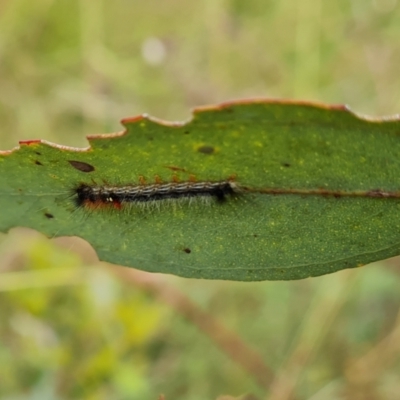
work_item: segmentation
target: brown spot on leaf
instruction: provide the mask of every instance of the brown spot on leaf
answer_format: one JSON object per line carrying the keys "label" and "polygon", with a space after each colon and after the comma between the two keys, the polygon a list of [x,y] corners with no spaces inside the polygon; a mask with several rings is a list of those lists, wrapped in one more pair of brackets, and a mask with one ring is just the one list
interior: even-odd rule
{"label": "brown spot on leaf", "polygon": [[50,219],[54,218],[54,215],[50,213],[45,212],[47,213],[43,214],[47,217],[46,218]]}
{"label": "brown spot on leaf", "polygon": [[89,173],[87,172],[91,172],[95,170],[95,167],[87,163],[79,161],[71,160],[69,160],[70,165],[74,167],[76,169],[82,172]]}
{"label": "brown spot on leaf", "polygon": [[185,172],[187,171],[183,168],[175,166],[165,166],[165,168],[167,168],[173,171],[180,171]]}
{"label": "brown spot on leaf", "polygon": [[40,161],[36,160],[34,161],[36,165],[43,166],[43,165]]}
{"label": "brown spot on leaf", "polygon": [[282,167],[283,166],[287,168],[291,166],[291,164],[286,162],[282,163]]}
{"label": "brown spot on leaf", "polygon": [[185,248],[184,251],[185,253],[190,254],[191,253],[191,249],[187,248]]}
{"label": "brown spot on leaf", "polygon": [[214,147],[205,145],[200,147],[197,150],[202,153],[205,154],[213,154],[215,150]]}

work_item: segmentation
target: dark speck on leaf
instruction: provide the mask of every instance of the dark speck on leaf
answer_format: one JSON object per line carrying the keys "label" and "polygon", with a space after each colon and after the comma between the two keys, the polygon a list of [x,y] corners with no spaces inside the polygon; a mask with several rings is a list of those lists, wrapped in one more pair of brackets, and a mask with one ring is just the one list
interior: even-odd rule
{"label": "dark speck on leaf", "polygon": [[286,163],[282,163],[282,166],[286,167],[290,167],[292,165],[290,163],[284,162]]}
{"label": "dark speck on leaf", "polygon": [[37,151],[34,152],[36,153],[34,154],[41,155],[41,153]]}
{"label": "dark speck on leaf", "polygon": [[185,248],[184,251],[185,253],[190,254],[191,252],[192,251],[188,248]]}
{"label": "dark speck on leaf", "polygon": [[190,133],[187,129],[186,131],[185,129],[184,134],[189,134]]}
{"label": "dark speck on leaf", "polygon": [[89,173],[87,172],[91,172],[95,170],[95,167],[87,163],[79,161],[69,160],[70,165],[74,167],[76,169],[82,172]]}
{"label": "dark speck on leaf", "polygon": [[50,213],[45,212],[47,213],[43,214],[49,219],[50,219],[54,218],[54,215]]}
{"label": "dark speck on leaf", "polygon": [[164,166],[167,168],[173,171],[180,171],[185,172],[187,171],[183,168],[175,166]]}
{"label": "dark speck on leaf", "polygon": [[202,146],[198,148],[198,151],[204,154],[213,154],[215,149],[213,148],[215,147],[204,145],[206,146]]}
{"label": "dark speck on leaf", "polygon": [[40,166],[44,166],[43,165],[40,161],[36,160],[35,159],[35,164]]}

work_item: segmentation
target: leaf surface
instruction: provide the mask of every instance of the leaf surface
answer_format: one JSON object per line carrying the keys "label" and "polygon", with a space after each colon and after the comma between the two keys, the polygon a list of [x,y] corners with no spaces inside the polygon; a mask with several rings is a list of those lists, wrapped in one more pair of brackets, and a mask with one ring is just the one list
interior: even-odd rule
{"label": "leaf surface", "polygon": [[[361,265],[400,254],[399,191],[400,161],[400,120],[363,120],[340,106],[328,107],[299,103],[254,101],[233,103],[195,110],[193,119],[186,123],[166,123],[144,116],[123,121],[126,131],[115,134],[89,137],[90,148],[84,149],[67,148],[40,141],[22,142],[20,148],[0,154],[0,230],[5,232],[16,225],[33,228],[51,237],[76,235],[88,241],[102,260],[148,271],[169,273],[187,277],[251,281],[297,279],[325,274]],[[76,206],[76,188],[81,184],[104,186],[141,185],[175,181],[186,182],[232,181],[241,188],[237,196],[230,197],[224,202],[204,201],[199,197],[188,203],[170,200],[119,208],[86,209]]]}

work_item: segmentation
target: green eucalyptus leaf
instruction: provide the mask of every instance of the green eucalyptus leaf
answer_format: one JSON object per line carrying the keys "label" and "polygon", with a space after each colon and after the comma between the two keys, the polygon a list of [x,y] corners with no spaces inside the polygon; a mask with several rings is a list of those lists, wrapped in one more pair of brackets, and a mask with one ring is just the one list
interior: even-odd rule
{"label": "green eucalyptus leaf", "polygon": [[[122,133],[89,137],[90,147],[86,149],[67,148],[40,141],[22,142],[20,148],[0,154],[0,230],[4,232],[15,226],[31,227],[51,237],[76,235],[86,240],[93,246],[101,260],[154,272],[161,272],[196,278],[240,280],[244,281],[297,279],[325,274],[400,254],[400,199],[399,184],[400,120],[368,120],[357,117],[344,107],[328,107],[299,103],[252,101],[225,104],[196,110],[193,119],[187,123],[166,123],[144,116],[123,121],[126,130]],[[206,182],[227,182],[237,188],[235,196],[226,195],[225,201],[199,196],[183,202],[181,198],[137,203],[128,205],[112,203],[108,206],[100,203],[95,207],[77,206],[77,188],[85,183],[91,187],[157,185],[179,181],[201,186]]]}

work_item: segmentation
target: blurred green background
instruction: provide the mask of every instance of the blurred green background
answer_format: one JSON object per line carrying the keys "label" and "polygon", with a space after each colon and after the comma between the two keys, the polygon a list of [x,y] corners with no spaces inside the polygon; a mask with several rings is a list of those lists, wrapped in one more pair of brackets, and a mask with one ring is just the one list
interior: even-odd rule
{"label": "blurred green background", "polygon": [[[0,399],[156,399],[163,392],[168,400],[214,399],[223,394],[235,396],[250,392],[258,399],[400,399],[400,263],[397,259],[324,277],[292,282],[237,283],[187,280],[171,276],[142,274],[98,263],[90,247],[78,240],[49,241],[33,231],[19,229],[0,237]],[[118,120],[145,112],[161,119],[187,120],[192,107],[235,99],[257,97],[301,99],[348,104],[355,112],[375,116],[391,115],[400,112],[400,4],[398,0],[277,0],[206,0],[197,2],[178,0],[96,0],[0,0],[0,149],[15,148],[19,140],[40,138],[71,146],[87,146],[85,135],[122,130]]]}

